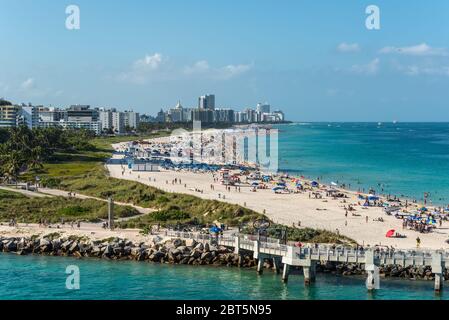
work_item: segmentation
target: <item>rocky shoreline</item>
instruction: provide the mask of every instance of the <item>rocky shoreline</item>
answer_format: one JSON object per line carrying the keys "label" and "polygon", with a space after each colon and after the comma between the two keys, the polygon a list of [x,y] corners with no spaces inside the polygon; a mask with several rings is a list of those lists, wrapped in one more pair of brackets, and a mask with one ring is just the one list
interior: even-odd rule
{"label": "rocky shoreline", "polygon": [[[238,255],[231,248],[204,243],[199,243],[192,239],[187,240],[175,239],[163,239],[156,236],[149,242],[134,243],[125,239],[115,238],[100,240],[90,240],[85,238],[69,237],[53,237],[49,235],[42,237],[0,237],[0,252],[13,253],[20,255],[36,254],[54,256],[70,256],[78,258],[88,257],[115,260],[130,260],[172,264],[195,265],[206,265],[251,268],[256,267],[256,261],[250,252],[241,251]],[[435,280],[430,266],[422,267],[404,267],[392,265],[380,266],[379,272],[381,277],[390,277],[417,280]],[[328,273],[349,276],[365,275],[364,265],[360,264],[329,263],[323,264],[317,264],[317,273]],[[263,268],[274,269],[272,259],[266,259]],[[449,278],[449,272],[446,268],[444,275],[445,280]]]}

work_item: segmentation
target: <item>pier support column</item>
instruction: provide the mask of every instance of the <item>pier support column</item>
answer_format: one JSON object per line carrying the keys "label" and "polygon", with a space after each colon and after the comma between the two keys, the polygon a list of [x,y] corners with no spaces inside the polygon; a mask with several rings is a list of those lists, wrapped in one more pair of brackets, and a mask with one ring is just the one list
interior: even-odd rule
{"label": "pier support column", "polygon": [[289,282],[288,281],[290,265],[289,265],[286,263],[285,262],[283,266],[282,281],[285,283]]}
{"label": "pier support column", "polygon": [[239,250],[240,240],[239,236],[236,236],[235,239],[234,252],[235,254],[239,254]]}
{"label": "pier support column", "polygon": [[276,258],[278,257],[273,257],[273,269],[275,270],[276,274],[279,274],[280,272],[280,259]]}
{"label": "pier support column", "polygon": [[312,261],[311,260],[310,266],[303,266],[304,280],[305,285],[309,285],[314,282],[315,282],[316,278],[316,262]]}
{"label": "pier support column", "polygon": [[432,255],[432,263],[431,267],[435,277],[434,289],[436,293],[442,292],[441,291],[443,286],[444,278],[443,273],[444,275],[445,266],[442,254],[439,252],[434,252]]}
{"label": "pier support column", "polygon": [[444,278],[442,274],[435,274],[435,280],[434,289],[436,293],[437,293],[441,292],[443,284]]}
{"label": "pier support column", "polygon": [[379,289],[379,280],[380,282],[378,271],[378,263],[379,265],[378,259],[375,258],[375,255],[373,250],[367,250],[365,253],[365,270],[367,274],[367,278],[366,285],[368,291],[372,291],[376,289]]}
{"label": "pier support column", "polygon": [[257,266],[257,272],[258,274],[262,274],[263,272],[263,268],[264,260],[263,256],[260,256],[260,254],[258,259]]}

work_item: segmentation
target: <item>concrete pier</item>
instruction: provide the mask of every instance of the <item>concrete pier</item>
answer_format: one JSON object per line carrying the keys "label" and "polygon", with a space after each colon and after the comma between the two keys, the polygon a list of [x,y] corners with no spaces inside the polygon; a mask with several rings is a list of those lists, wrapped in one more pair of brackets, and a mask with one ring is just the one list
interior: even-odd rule
{"label": "concrete pier", "polygon": [[[316,266],[317,262],[325,263],[329,262],[342,263],[351,263],[364,264],[367,276],[366,286],[369,291],[380,289],[379,265],[393,265],[405,267],[412,266],[431,266],[435,279],[434,288],[436,292],[440,292],[443,286],[446,261],[449,265],[449,251],[436,250],[383,250],[376,248],[361,249],[350,247],[334,247],[324,244],[302,247],[281,244],[273,239],[262,241],[254,240],[244,235],[237,236],[223,236],[217,239],[218,245],[233,247],[236,253],[241,250],[253,252],[253,256],[257,263],[257,273],[262,274],[265,259],[273,259],[274,268],[279,269],[282,263],[282,279],[284,283],[288,282],[290,267],[303,267],[305,285],[315,282],[316,276]],[[212,237],[183,232],[165,231],[165,236],[186,238],[208,243]],[[239,261],[241,265],[241,255]]]}

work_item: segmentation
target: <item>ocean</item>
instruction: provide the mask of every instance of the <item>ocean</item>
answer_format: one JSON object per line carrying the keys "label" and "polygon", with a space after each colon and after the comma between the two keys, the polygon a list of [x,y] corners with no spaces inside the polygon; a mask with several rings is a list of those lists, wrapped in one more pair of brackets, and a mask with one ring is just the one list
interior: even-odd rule
{"label": "ocean", "polygon": [[[128,261],[108,261],[92,259],[79,259],[61,257],[23,256],[0,254],[0,299],[232,299],[312,299],[449,299],[449,294],[434,295],[433,282],[387,279],[381,279],[381,289],[373,294],[367,293],[364,277],[345,277],[318,273],[316,283],[309,287],[304,287],[302,274],[292,275],[287,286],[282,283],[279,275],[267,271],[260,277],[255,271],[235,268],[161,265]],[[304,123],[279,126],[279,165],[281,171],[313,178],[321,177],[322,181],[351,184],[351,189],[366,188],[384,189],[383,193],[422,199],[425,191],[429,193],[429,199],[435,204],[447,205],[449,201],[449,123]],[[65,270],[68,265],[76,265],[80,268],[81,290],[69,290],[65,288],[66,276]]]}
{"label": "ocean", "polygon": [[[365,286],[365,277],[347,277],[325,274],[317,274],[317,281],[309,287],[304,286],[303,275],[291,273],[288,284],[282,284],[280,275],[267,271],[259,277],[254,270],[232,268],[203,266],[165,265],[132,261],[112,261],[96,259],[79,259],[68,257],[36,256],[21,256],[3,253],[0,257],[0,299],[27,300],[47,299],[66,300],[74,299],[93,300],[129,299],[150,300],[171,300],[175,299],[198,300],[222,299],[227,300],[259,300],[263,299],[284,300],[290,299],[313,300],[363,300],[386,299],[449,299],[444,290],[440,295],[435,295],[432,281],[418,281],[390,279],[381,279],[380,289],[374,293],[368,293]],[[73,264],[80,268],[80,290],[66,290],[66,267]]]}
{"label": "ocean", "polygon": [[423,201],[424,193],[428,193],[428,202],[437,205],[449,205],[449,123],[294,123],[279,126],[279,171],[292,174],[301,175],[314,179],[320,177],[327,183],[334,182],[350,184],[352,190],[375,188],[380,193],[400,196]]}

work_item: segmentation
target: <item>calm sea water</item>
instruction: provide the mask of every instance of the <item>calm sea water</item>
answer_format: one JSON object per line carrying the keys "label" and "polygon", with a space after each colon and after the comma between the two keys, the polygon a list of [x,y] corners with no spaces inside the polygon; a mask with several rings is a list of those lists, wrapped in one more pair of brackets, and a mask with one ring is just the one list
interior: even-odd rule
{"label": "calm sea water", "polygon": [[[19,256],[12,254],[0,254],[0,299],[114,299],[185,299],[189,300],[204,299],[222,299],[226,300],[239,299],[247,300],[268,299],[339,299],[445,299],[449,298],[444,292],[439,297],[433,293],[433,282],[415,281],[381,280],[381,289],[374,294],[367,293],[363,278],[346,277],[318,274],[316,283],[309,287],[304,287],[302,275],[291,275],[287,286],[282,283],[279,275],[272,272],[266,272],[259,277],[254,270],[245,270],[234,268],[161,265],[143,262],[125,261],[109,261],[93,259],[79,259],[63,257]],[[68,265],[77,265],[80,270],[80,290],[75,291],[67,290],[65,286],[66,278],[65,270]]]}
{"label": "calm sea water", "polygon": [[313,178],[321,177],[328,183],[332,181],[351,184],[351,189],[357,190],[364,187],[367,191],[371,186],[379,191],[383,188],[385,195],[389,193],[410,198],[423,199],[424,192],[429,192],[431,201],[437,205],[449,204],[449,123],[384,123],[380,125],[375,123],[304,123],[278,126],[280,130],[279,141],[279,166],[281,171],[299,174]]}
{"label": "calm sea water", "polygon": [[[227,268],[158,265],[148,263],[107,261],[90,259],[82,260],[60,257],[20,256],[0,253],[0,299],[447,299],[449,295],[435,296],[432,282],[393,280],[381,280],[381,289],[373,295],[367,293],[363,278],[319,274],[316,283],[308,288],[303,285],[302,275],[292,275],[288,285],[282,284],[279,276],[269,272],[257,277],[255,271]],[[285,125],[280,126],[279,149],[281,171],[304,175],[313,178],[320,176],[323,180],[351,184],[352,189],[373,187],[377,189],[384,188],[384,193],[388,193],[421,199],[424,192],[429,192],[434,203],[449,204],[449,124],[385,123],[380,126],[376,123],[314,123]],[[81,291],[72,291],[65,289],[66,267],[73,264],[79,266],[81,274]]]}

